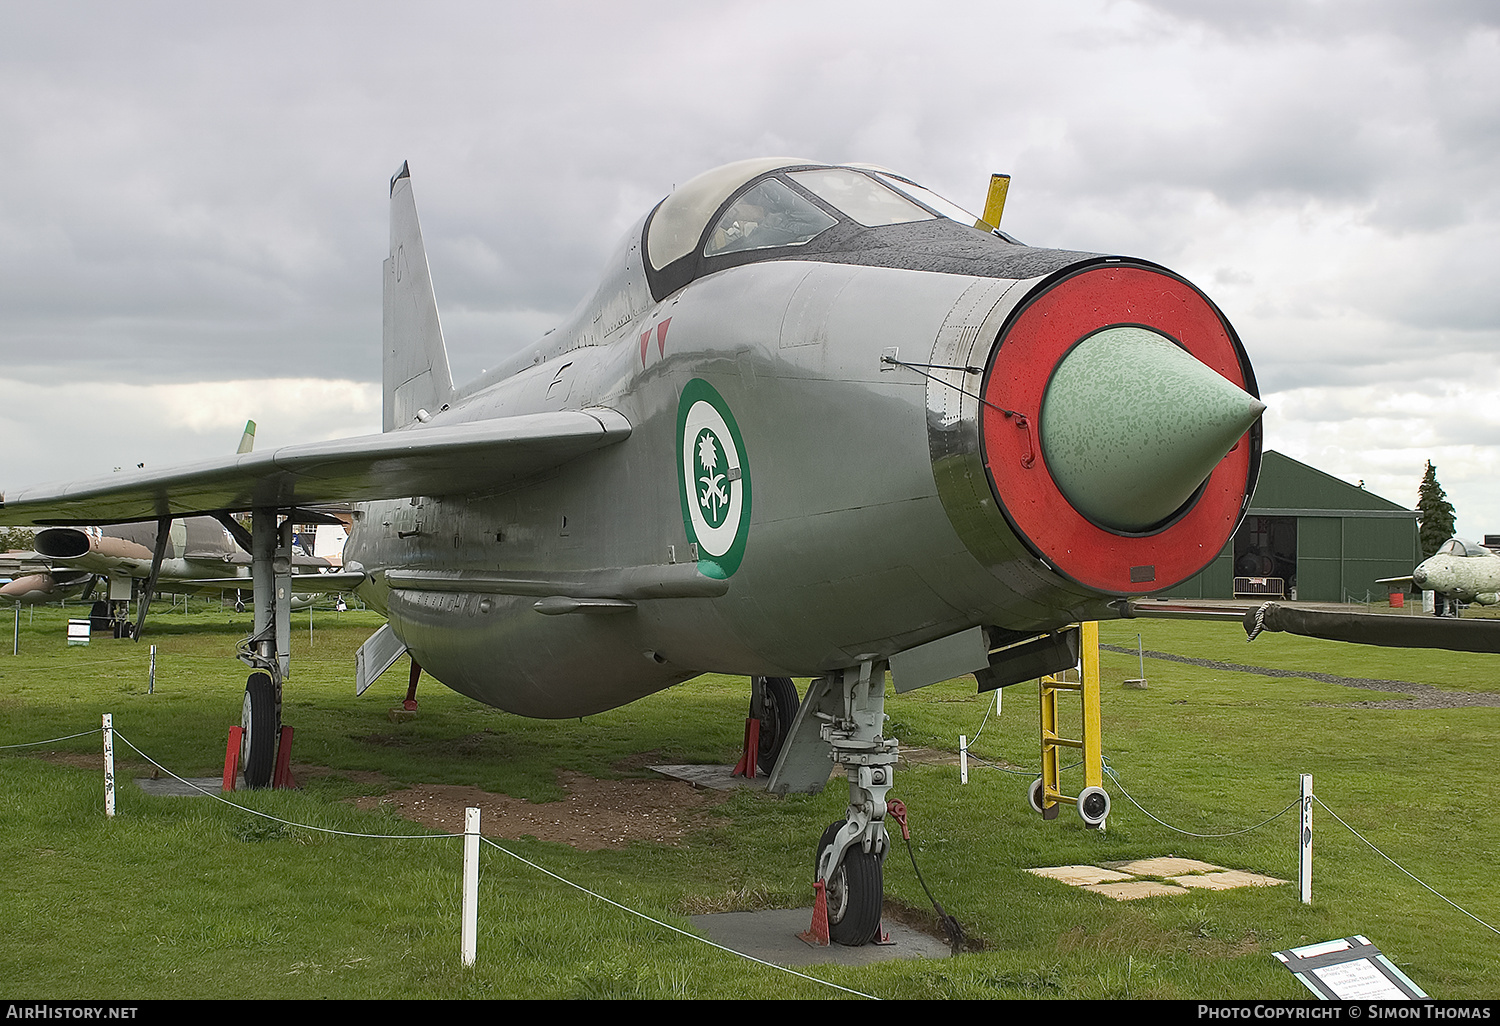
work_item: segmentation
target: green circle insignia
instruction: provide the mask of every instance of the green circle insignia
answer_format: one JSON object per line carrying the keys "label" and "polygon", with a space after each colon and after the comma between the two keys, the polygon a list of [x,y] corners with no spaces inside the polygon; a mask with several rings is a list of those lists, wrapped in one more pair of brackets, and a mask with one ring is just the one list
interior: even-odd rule
{"label": "green circle insignia", "polygon": [[700,573],[722,579],[736,572],[743,558],[751,510],[750,478],[746,448],[731,410],[720,394],[703,379],[693,379],[684,387],[679,403],[677,422],[677,465],[683,520],[689,541],[697,545]]}

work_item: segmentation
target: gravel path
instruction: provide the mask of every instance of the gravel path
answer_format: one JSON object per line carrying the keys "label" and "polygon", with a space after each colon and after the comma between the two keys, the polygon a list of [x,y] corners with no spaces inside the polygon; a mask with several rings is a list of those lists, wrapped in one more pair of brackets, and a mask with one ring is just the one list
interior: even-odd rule
{"label": "gravel path", "polygon": [[[1421,683],[1354,677],[1320,672],[1278,669],[1183,656],[1146,649],[1142,654],[1148,658],[1182,663],[1208,668],[1282,678],[1302,678],[1368,690],[1399,693],[1409,697],[1401,699],[1347,703],[1355,707],[1390,709],[1434,709],[1472,707],[1500,707],[1500,692],[1470,692],[1447,690]],[[1109,652],[1132,655],[1136,653],[1125,647],[1101,644],[1099,648]]]}

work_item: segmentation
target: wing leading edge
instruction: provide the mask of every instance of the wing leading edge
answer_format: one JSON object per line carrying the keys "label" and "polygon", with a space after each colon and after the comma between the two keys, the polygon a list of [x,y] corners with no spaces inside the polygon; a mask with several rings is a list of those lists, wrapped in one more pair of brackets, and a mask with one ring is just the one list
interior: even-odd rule
{"label": "wing leading edge", "polygon": [[281,509],[336,501],[369,501],[420,495],[467,494],[494,490],[626,439],[632,431],[626,417],[612,410],[600,409],[546,412],[447,426],[431,426],[279,448],[268,452],[238,455],[165,469],[124,472],[84,481],[33,487],[0,496],[0,523],[35,526],[108,524],[270,507]]}

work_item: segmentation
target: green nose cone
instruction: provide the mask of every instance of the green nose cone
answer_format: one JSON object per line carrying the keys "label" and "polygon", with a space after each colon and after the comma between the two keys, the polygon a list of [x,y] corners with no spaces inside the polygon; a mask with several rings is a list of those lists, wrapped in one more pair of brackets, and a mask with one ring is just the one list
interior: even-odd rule
{"label": "green nose cone", "polygon": [[1123,326],[1102,330],[1074,348],[1060,363],[1044,395],[1040,419],[1041,446],[1050,472],[1068,501],[1089,520],[1103,527],[1126,532],[1145,532],[1177,511],[1264,410],[1265,405],[1215,372],[1162,335],[1143,327]]}

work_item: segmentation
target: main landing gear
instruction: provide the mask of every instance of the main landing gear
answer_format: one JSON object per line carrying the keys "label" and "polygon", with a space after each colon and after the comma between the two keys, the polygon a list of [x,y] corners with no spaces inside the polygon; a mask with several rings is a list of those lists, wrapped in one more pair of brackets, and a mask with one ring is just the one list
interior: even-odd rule
{"label": "main landing gear", "polygon": [[769,775],[787,740],[800,702],[793,680],[785,677],[753,677],[750,716],[759,721],[757,764],[760,775]]}
{"label": "main landing gear", "polygon": [[280,689],[273,680],[272,674],[258,669],[249,675],[242,708],[241,764],[247,788],[263,788],[269,786],[273,775],[277,741],[280,731]]}
{"label": "main landing gear", "polygon": [[242,539],[243,528],[239,526],[235,539],[243,545],[248,539],[251,554],[254,607],[254,633],[241,644],[238,657],[252,669],[248,676],[242,707],[242,729],[241,762],[247,788],[267,788],[272,782],[281,730],[282,682],[290,673],[290,636],[292,523],[289,517],[278,525],[278,510],[271,508],[253,509],[250,537]]}

